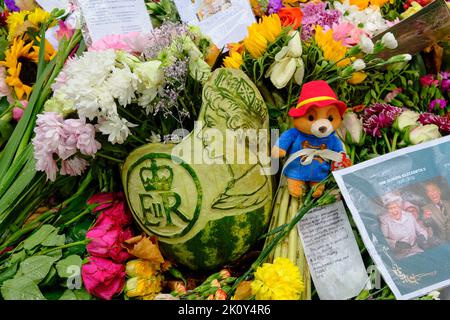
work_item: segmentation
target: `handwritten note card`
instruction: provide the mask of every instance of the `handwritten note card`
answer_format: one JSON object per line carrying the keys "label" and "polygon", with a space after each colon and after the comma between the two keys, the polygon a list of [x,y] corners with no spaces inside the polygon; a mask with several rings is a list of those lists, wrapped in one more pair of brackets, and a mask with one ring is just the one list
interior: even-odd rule
{"label": "handwritten note card", "polygon": [[243,40],[247,34],[247,27],[256,21],[248,0],[174,0],[179,13],[182,20],[189,24],[198,26],[202,32],[210,37],[217,47],[223,48],[226,44]]}
{"label": "handwritten note card", "polygon": [[126,34],[132,32],[149,33],[152,29],[150,18],[145,5],[144,0],[77,0],[80,6],[88,28],[90,36],[93,42],[97,41],[108,35],[121,34]]}
{"label": "handwritten note card", "polygon": [[365,286],[368,280],[368,275],[366,270],[342,202],[340,201],[328,206],[325,206],[314,209],[306,215],[298,225],[298,230],[304,246],[305,253],[311,272],[312,278],[320,299],[325,300],[337,300],[348,299],[358,295]]}

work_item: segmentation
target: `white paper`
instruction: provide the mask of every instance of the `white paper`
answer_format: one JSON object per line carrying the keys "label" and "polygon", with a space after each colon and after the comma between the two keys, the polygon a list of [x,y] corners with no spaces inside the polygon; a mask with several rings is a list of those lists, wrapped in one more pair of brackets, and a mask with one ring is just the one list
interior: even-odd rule
{"label": "white paper", "polygon": [[152,29],[150,18],[145,5],[144,0],[77,0],[80,6],[88,28],[90,36],[93,42],[97,41],[109,35],[121,35],[133,32],[150,33]]}
{"label": "white paper", "polygon": [[321,300],[342,300],[351,298],[357,296],[364,288],[368,282],[369,278],[365,267],[355,238],[344,207],[341,200],[331,205],[315,208],[304,217],[298,225],[298,230],[304,247],[304,251],[311,271],[311,275],[316,289]]}
{"label": "white paper", "polygon": [[202,32],[210,37],[217,47],[221,48],[229,43],[238,42],[244,39],[248,35],[247,27],[256,21],[248,0],[174,0],[181,18],[185,22],[189,24],[198,26]]}
{"label": "white paper", "polygon": [[67,10],[67,9],[69,5],[69,1],[67,0],[36,0],[36,1],[42,8],[48,12],[50,12],[55,8]]}

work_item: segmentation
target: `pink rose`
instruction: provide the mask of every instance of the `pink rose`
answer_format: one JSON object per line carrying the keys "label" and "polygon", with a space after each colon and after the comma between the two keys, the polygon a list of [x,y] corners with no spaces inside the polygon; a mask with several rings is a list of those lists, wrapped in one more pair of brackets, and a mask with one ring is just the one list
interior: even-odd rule
{"label": "pink rose", "polygon": [[95,257],[90,257],[88,263],[83,265],[81,273],[85,288],[91,294],[99,298],[107,300],[111,300],[113,296],[121,292],[125,283],[125,266],[121,264],[118,264],[106,259]]}
{"label": "pink rose", "polygon": [[439,81],[433,77],[435,76],[431,74],[427,74],[429,75],[422,76],[420,79],[421,86],[428,87],[432,85],[436,85],[435,86],[439,85]]}
{"label": "pink rose", "polygon": [[122,243],[133,236],[132,232],[130,228],[124,228],[116,223],[116,221],[110,217],[106,216],[97,221],[94,227],[87,232],[86,238],[91,240],[87,246],[87,250],[91,256],[110,258],[116,262],[121,263],[125,262],[131,255],[122,247]]}
{"label": "pink rose", "polygon": [[102,220],[107,218],[110,219],[116,224],[120,226],[124,226],[128,225],[132,223],[132,219],[131,215],[128,210],[128,208],[124,202],[120,202],[105,210],[101,213],[97,221],[99,221],[96,223],[103,223]]}
{"label": "pink rose", "polygon": [[94,212],[102,211],[103,210],[109,208],[113,206],[117,203],[123,201],[124,201],[124,195],[121,191],[117,193],[100,193],[93,196],[88,200],[88,204],[100,204],[94,210]]}

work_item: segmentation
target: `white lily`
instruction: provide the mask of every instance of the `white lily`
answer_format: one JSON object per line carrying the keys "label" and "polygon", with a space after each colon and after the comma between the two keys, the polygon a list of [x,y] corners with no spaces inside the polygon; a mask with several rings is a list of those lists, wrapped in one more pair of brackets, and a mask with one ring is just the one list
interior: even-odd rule
{"label": "white lily", "polygon": [[293,35],[287,46],[283,47],[277,54],[275,57],[275,61],[266,73],[266,78],[270,77],[272,83],[277,89],[281,89],[285,87],[293,77],[295,82],[300,85],[303,81],[304,75],[304,63],[301,57],[302,53],[302,45],[300,35],[298,31],[294,31],[291,35]]}

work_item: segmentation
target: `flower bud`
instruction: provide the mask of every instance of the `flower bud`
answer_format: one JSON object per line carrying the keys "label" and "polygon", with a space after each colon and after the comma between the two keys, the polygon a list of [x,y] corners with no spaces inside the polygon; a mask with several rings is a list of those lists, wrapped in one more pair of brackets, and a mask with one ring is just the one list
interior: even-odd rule
{"label": "flower bud", "polygon": [[337,131],[338,135],[348,144],[360,145],[363,141],[364,132],[363,127],[362,119],[360,119],[356,113],[349,111],[344,114],[343,118],[343,122],[341,126]]}
{"label": "flower bud", "polygon": [[214,300],[226,300],[227,298],[227,294],[224,290],[220,289],[218,289],[215,294],[214,296]]}
{"label": "flower bud", "polygon": [[353,67],[355,71],[360,71],[364,69],[365,69],[366,65],[364,61],[361,59],[356,59],[353,63]]}
{"label": "flower bud", "polygon": [[392,49],[396,49],[398,45],[398,43],[394,36],[391,32],[387,32],[389,33],[384,34],[381,40],[381,42],[385,48]]}
{"label": "flower bud", "polygon": [[405,140],[410,143],[410,144],[415,145],[428,141],[436,139],[441,137],[438,126],[433,124],[427,124],[429,125],[419,126],[413,129],[409,132],[409,134]]}
{"label": "flower bud", "polygon": [[374,45],[371,39],[366,36],[362,35],[364,36],[361,36],[359,45],[360,45],[362,51],[367,54],[372,54],[374,51]]}
{"label": "flower bud", "polygon": [[219,273],[222,279],[223,280],[228,278],[231,277],[231,274],[229,270],[228,269],[224,269],[219,272]]}

